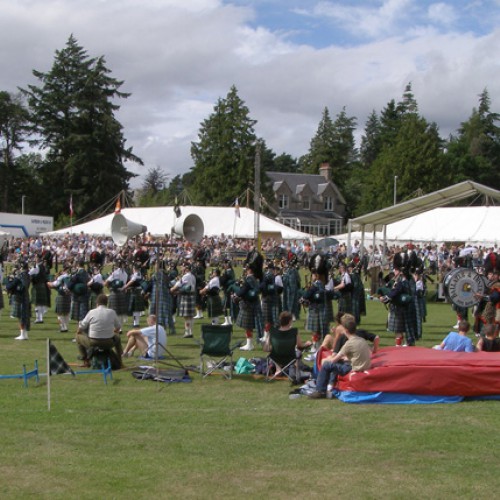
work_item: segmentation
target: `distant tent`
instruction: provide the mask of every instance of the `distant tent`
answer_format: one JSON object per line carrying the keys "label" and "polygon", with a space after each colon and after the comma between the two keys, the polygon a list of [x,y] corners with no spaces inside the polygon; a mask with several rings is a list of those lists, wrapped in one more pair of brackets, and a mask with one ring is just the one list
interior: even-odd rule
{"label": "distant tent", "polygon": [[[204,224],[204,231],[206,236],[219,236],[223,234],[237,238],[254,238],[254,231],[255,213],[252,209],[239,207],[239,216],[236,215],[234,207],[216,207],[182,206],[182,215],[195,214],[201,218]],[[162,236],[169,235],[175,223],[176,217],[172,205],[163,207],[122,208],[121,213],[129,220],[147,227],[147,232],[155,236]],[[111,222],[114,212],[98,219],[82,224],[54,231],[46,234],[84,233],[89,234],[111,236]],[[259,227],[260,232],[277,234],[281,234],[281,238],[287,240],[302,240],[309,239],[310,235],[293,229],[263,215],[260,215]]]}

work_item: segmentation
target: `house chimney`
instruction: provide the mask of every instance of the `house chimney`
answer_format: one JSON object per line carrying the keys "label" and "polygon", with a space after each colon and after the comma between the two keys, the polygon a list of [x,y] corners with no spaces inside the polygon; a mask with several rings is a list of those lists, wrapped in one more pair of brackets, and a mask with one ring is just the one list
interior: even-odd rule
{"label": "house chimney", "polygon": [[328,162],[324,162],[320,164],[319,170],[319,174],[323,176],[327,181],[331,181],[331,174],[332,170]]}

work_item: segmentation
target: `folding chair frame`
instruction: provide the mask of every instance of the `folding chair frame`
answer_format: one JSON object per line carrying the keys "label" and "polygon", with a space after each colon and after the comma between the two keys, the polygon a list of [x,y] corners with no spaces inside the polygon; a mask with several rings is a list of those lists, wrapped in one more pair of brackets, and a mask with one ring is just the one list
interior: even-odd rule
{"label": "folding chair frame", "polygon": [[[232,379],[233,371],[233,350],[242,344],[240,342],[231,347],[230,345],[232,337],[232,325],[216,325],[206,324],[202,326],[200,361],[200,373],[203,379],[209,375],[218,371],[228,380]],[[205,346],[205,330],[211,330],[213,335],[215,331],[220,330],[221,335],[228,335],[228,339],[227,352],[212,353],[208,352],[204,352]],[[225,365],[229,360],[229,370],[224,369]]]}
{"label": "folding chair frame", "polygon": [[[278,360],[281,356],[277,355],[273,350],[273,335],[288,333],[277,330],[271,330],[270,335],[270,342],[272,350],[267,359],[266,381],[270,382],[280,375],[283,374],[287,376],[291,383],[295,383],[299,381],[300,377],[299,368],[299,359],[296,354],[287,364],[283,363]],[[289,374],[290,368],[295,364],[295,379]],[[272,376],[270,372],[272,364],[276,367],[275,372]],[[289,331],[293,332],[295,339],[298,331],[295,328]]]}

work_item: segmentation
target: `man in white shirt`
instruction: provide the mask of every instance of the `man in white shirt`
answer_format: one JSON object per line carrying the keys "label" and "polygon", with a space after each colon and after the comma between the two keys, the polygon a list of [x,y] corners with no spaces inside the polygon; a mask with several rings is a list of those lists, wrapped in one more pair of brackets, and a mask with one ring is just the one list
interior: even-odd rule
{"label": "man in white shirt", "polygon": [[[133,356],[134,349],[138,348],[144,357],[152,358],[156,358],[156,352],[158,352],[158,357],[163,356],[166,350],[167,336],[164,328],[160,325],[156,325],[156,315],[149,315],[147,319],[148,326],[144,328],[130,330],[127,334],[128,341],[122,356],[127,357]],[[158,342],[156,342],[156,332],[158,329]]]}
{"label": "man in white shirt", "polygon": [[104,294],[97,296],[96,303],[97,307],[89,311],[84,318],[80,322],[76,336],[76,340],[79,351],[85,365],[90,367],[90,361],[88,357],[88,349],[92,347],[100,347],[107,349],[115,348],[117,354],[121,359],[122,353],[122,348],[119,333],[121,327],[121,323],[115,311],[107,307],[108,301],[108,297]]}

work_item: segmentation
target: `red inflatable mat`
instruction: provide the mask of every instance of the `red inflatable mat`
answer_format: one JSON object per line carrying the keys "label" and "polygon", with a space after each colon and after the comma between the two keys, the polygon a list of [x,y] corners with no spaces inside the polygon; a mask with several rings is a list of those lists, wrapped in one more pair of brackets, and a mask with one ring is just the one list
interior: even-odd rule
{"label": "red inflatable mat", "polygon": [[485,352],[471,353],[443,351],[419,347],[389,347],[380,349],[373,357],[370,370],[363,372],[353,372],[338,379],[338,389],[342,391],[373,392],[387,392],[426,395],[459,396],[475,396],[500,395],[500,353],[491,353]]}

